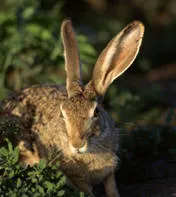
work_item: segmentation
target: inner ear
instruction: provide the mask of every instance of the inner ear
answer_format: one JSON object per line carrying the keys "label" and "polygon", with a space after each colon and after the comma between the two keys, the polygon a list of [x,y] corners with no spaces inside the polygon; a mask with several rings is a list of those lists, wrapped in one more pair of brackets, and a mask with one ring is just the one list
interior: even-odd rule
{"label": "inner ear", "polygon": [[142,23],[138,21],[134,21],[134,22],[130,24],[125,28],[111,40],[102,52],[99,57],[95,65],[93,72],[92,80],[93,85],[95,88],[97,95],[102,96],[103,96],[110,85],[113,81],[129,68],[129,67],[133,62],[137,55],[141,44],[144,32],[144,27]]}

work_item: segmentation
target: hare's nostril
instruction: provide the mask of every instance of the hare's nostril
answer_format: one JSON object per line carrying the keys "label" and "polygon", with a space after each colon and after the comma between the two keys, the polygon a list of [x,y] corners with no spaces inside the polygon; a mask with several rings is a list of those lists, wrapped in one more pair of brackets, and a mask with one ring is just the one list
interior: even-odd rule
{"label": "hare's nostril", "polygon": [[80,154],[81,153],[85,153],[87,150],[87,143],[86,143],[80,148],[79,149]]}
{"label": "hare's nostril", "polygon": [[87,150],[87,143],[84,143],[84,145],[80,147],[76,147],[71,144],[69,145],[70,147],[71,152],[74,153],[85,153]]}
{"label": "hare's nostril", "polygon": [[72,153],[78,153],[78,149],[73,146],[70,144],[69,145],[70,149]]}

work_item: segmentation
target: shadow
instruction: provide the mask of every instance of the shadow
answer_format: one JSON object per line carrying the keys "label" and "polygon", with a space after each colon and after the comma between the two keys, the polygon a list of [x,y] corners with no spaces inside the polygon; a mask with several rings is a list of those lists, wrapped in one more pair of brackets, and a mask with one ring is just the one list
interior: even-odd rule
{"label": "shadow", "polygon": [[25,108],[19,108],[19,112],[15,111],[17,109],[15,109],[19,101],[16,96],[12,96],[13,100],[13,103],[11,99],[11,104],[10,104],[5,100],[0,107],[0,147],[7,145],[3,139],[8,138],[12,143],[14,147],[18,146],[20,149],[20,155],[19,160],[22,161],[26,159],[24,154],[36,155],[40,158],[44,157],[45,154],[45,158],[48,152],[47,150],[41,141],[39,135],[39,133],[35,132],[32,131],[32,127],[34,123],[35,119],[35,106],[32,105],[28,103],[25,106]]}

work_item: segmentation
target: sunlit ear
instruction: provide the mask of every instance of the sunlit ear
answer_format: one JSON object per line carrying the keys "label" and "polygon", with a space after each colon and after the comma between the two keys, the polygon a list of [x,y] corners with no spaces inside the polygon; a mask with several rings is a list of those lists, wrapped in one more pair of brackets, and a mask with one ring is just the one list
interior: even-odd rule
{"label": "sunlit ear", "polygon": [[71,20],[67,20],[64,20],[61,26],[61,34],[64,47],[65,61],[65,67],[67,80],[66,81],[66,85],[68,96],[71,97],[75,95],[75,94],[79,94],[80,91],[82,91],[80,84],[81,84],[81,70],[79,56],[78,48],[77,43],[73,29]]}
{"label": "sunlit ear", "polygon": [[138,21],[134,21],[125,28],[111,40],[103,51],[100,55],[94,68],[93,73],[92,79],[92,83],[98,95],[104,95],[107,89],[111,83],[127,69],[131,65],[135,58],[139,50],[143,36],[144,32],[144,27],[142,23]]}

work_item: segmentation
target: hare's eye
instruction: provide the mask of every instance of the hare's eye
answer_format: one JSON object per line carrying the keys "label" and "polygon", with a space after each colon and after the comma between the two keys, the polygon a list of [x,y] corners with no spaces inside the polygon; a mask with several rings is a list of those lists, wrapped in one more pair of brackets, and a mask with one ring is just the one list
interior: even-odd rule
{"label": "hare's eye", "polygon": [[89,138],[94,137],[98,137],[100,134],[100,130],[95,126],[96,127],[92,130],[87,132],[85,136],[85,137]]}
{"label": "hare's eye", "polygon": [[99,112],[98,107],[96,107],[94,113],[94,117],[97,117]]}
{"label": "hare's eye", "polygon": [[90,138],[88,137],[92,137],[96,134],[91,130],[89,131],[87,131],[85,135],[85,137]]}

